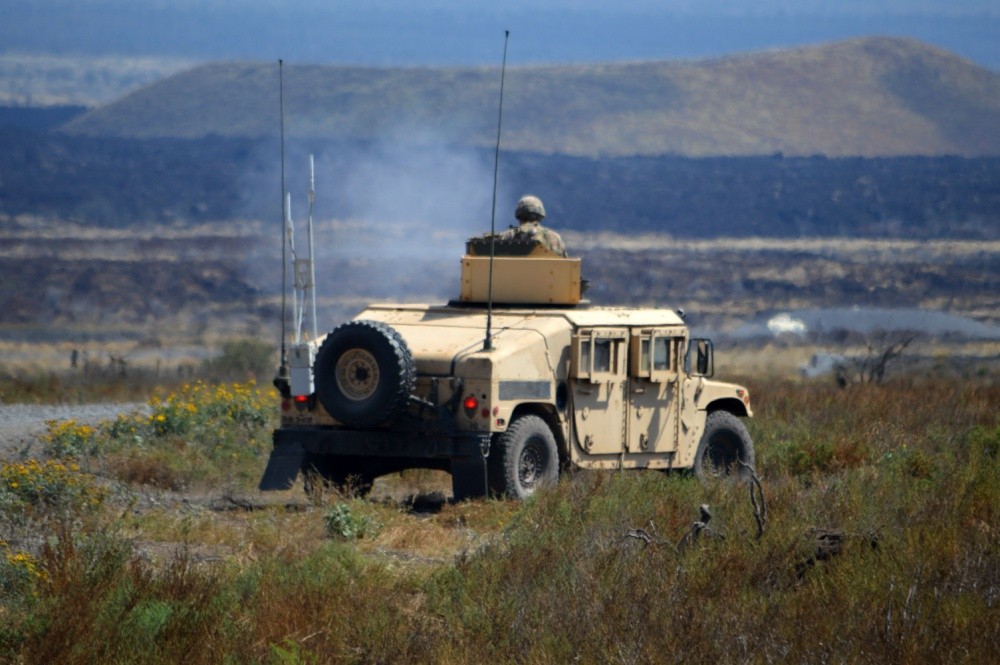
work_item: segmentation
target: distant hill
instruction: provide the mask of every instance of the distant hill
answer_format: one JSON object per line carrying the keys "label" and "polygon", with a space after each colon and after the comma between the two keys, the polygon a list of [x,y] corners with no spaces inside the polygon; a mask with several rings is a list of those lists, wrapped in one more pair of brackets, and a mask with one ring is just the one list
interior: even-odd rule
{"label": "distant hill", "polygon": [[[504,149],[594,157],[658,155],[767,155],[885,156],[949,154],[967,156],[1000,155],[1000,75],[947,52],[909,39],[868,38],[810,47],[691,62],[649,62],[510,68],[506,80],[503,143]],[[285,71],[286,127],[290,135],[341,140],[383,140],[443,143],[486,147],[495,139],[499,73],[498,68],[389,68],[291,65]],[[209,136],[274,137],[278,126],[278,85],[276,64],[208,64],[169,77],[70,122],[64,131],[91,136],[199,138]]]}
{"label": "distant hill", "polygon": [[[499,224],[506,227],[517,195],[529,191],[541,196],[556,228],[627,233],[665,233],[684,238],[737,237],[829,237],[1000,239],[1000,157],[941,157],[843,158],[762,156],[694,158],[676,156],[593,158],[507,151],[500,160]],[[277,142],[246,138],[150,139],[78,137],[0,127],[0,238],[14,217],[37,216],[107,227],[142,227],[152,223],[199,223],[272,218],[280,201]],[[318,176],[316,209],[320,217],[406,224],[425,229],[438,226],[477,232],[489,227],[493,151],[472,148],[459,155],[432,150],[382,162],[379,146],[315,140],[290,140],[287,147],[287,176],[297,209],[305,197],[307,154],[314,153]]]}
{"label": "distant hill", "polygon": [[115,100],[134,90],[192,66],[194,61],[185,58],[120,56],[42,55],[0,53],[0,104],[11,107],[88,106],[92,107]]}

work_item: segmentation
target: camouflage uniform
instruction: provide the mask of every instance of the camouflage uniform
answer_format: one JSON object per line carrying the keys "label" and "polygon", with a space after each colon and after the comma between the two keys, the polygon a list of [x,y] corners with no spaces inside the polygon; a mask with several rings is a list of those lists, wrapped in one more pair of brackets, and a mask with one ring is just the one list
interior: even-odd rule
{"label": "camouflage uniform", "polygon": [[522,221],[518,227],[513,226],[498,235],[498,239],[505,240],[532,240],[536,241],[557,255],[563,257],[568,257],[564,243],[558,233],[544,226],[539,221]]}

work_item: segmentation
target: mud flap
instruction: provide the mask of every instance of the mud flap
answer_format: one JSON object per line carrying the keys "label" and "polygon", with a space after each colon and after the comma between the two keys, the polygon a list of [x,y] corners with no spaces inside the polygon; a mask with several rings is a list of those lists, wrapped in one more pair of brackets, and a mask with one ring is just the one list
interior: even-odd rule
{"label": "mud flap", "polygon": [[269,460],[259,485],[260,490],[265,491],[290,489],[294,485],[303,463],[305,452],[300,444],[283,445],[272,450]]}
{"label": "mud flap", "polygon": [[489,435],[484,435],[480,442],[480,451],[476,454],[451,457],[451,465],[452,485],[454,501],[457,502],[469,499],[488,497],[487,470],[486,463],[490,440]]}

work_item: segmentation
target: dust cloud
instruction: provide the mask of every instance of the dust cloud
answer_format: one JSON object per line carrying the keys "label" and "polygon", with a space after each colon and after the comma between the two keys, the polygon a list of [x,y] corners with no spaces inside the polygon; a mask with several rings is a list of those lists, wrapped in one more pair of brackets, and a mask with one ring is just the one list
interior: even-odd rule
{"label": "dust cloud", "polygon": [[[457,297],[459,289],[459,261],[467,238],[490,230],[493,189],[493,151],[450,145],[445,137],[425,129],[403,126],[379,134],[382,138],[373,143],[309,145],[307,141],[295,141],[286,154],[286,187],[291,196],[296,251],[299,257],[307,256],[309,153],[315,153],[314,249],[320,327],[350,317],[368,301],[441,302]],[[270,158],[275,167],[260,167],[246,179],[247,201],[259,202],[262,210],[271,210],[277,228],[280,176],[278,160]],[[280,293],[280,244],[275,227],[273,245],[264,237],[265,246],[247,251],[275,268],[262,275],[258,259],[247,268],[265,291]],[[516,196],[499,181],[495,227],[500,231],[512,223]],[[260,164],[269,160],[262,150]]]}

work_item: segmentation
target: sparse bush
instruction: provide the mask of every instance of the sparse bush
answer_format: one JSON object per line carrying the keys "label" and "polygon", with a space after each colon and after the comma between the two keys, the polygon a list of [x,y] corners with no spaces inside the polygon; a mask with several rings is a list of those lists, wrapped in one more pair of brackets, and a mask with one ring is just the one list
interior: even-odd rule
{"label": "sparse bush", "polygon": [[250,383],[212,385],[198,382],[183,385],[165,394],[155,394],[149,400],[150,415],[121,414],[113,421],[102,423],[95,427],[70,420],[48,422],[48,432],[43,438],[47,455],[60,459],[93,458],[115,477],[126,482],[149,485],[166,489],[178,489],[199,478],[249,478],[260,473],[256,465],[263,454],[269,437],[276,399],[272,389],[263,390]]}
{"label": "sparse bush", "polygon": [[37,558],[25,552],[13,551],[6,541],[0,540],[0,660],[7,662],[15,662],[18,648],[30,630],[34,611],[47,576]]}
{"label": "sparse bush", "polygon": [[886,464],[894,464],[907,476],[917,479],[930,479],[936,469],[936,465],[932,456],[923,450],[910,448],[904,445],[899,448],[885,453],[881,461]]}
{"label": "sparse bush", "polygon": [[70,508],[75,509],[100,505],[106,497],[107,491],[99,485],[93,475],[81,471],[75,463],[67,463],[55,460],[47,460],[43,463],[33,459],[23,462],[3,463],[0,467],[0,494],[22,505],[43,508]]}
{"label": "sparse bush", "polygon": [[46,573],[42,569],[37,558],[27,553],[12,551],[6,541],[0,539],[0,616],[4,616],[7,610],[7,605],[12,600],[29,596],[38,597],[38,587],[46,578]]}
{"label": "sparse bush", "polygon": [[836,380],[842,388],[858,383],[880,385],[885,382],[891,366],[897,363],[906,349],[919,335],[913,331],[897,331],[877,330],[863,338],[861,353],[853,355],[844,355],[834,366]]}
{"label": "sparse bush", "polygon": [[337,536],[349,540],[371,537],[376,535],[382,526],[375,518],[359,511],[347,503],[338,503],[327,510],[324,517],[327,533],[332,536]]}
{"label": "sparse bush", "polygon": [[42,436],[45,454],[50,457],[60,459],[78,457],[95,454],[97,441],[97,430],[90,425],[78,423],[75,419],[61,421],[57,420],[47,420],[47,433]]}
{"label": "sparse bush", "polygon": [[991,460],[996,460],[1000,454],[1000,426],[990,429],[982,426],[978,426],[970,430],[966,438],[966,443],[969,448],[981,453]]}
{"label": "sparse bush", "polygon": [[148,401],[151,408],[148,425],[154,436],[185,435],[195,445],[201,445],[211,456],[249,450],[260,453],[259,433],[271,417],[276,401],[272,390],[262,390],[252,383],[242,383],[211,385],[198,382],[185,385],[164,397],[155,396]]}
{"label": "sparse bush", "polygon": [[199,478],[240,476],[248,478],[260,472],[256,465],[264,452],[274,414],[276,399],[272,389],[263,390],[251,383],[213,385],[198,382],[184,385],[164,395],[157,394],[149,399],[149,416],[123,415],[99,428],[99,435],[105,442],[103,460],[113,475],[121,480],[170,489],[177,489]]}
{"label": "sparse bush", "polygon": [[846,438],[834,441],[817,436],[809,439],[786,443],[773,451],[777,463],[782,465],[787,472],[795,476],[804,476],[817,473],[823,474],[834,473],[848,469],[857,468],[868,462],[871,451],[857,438]]}

